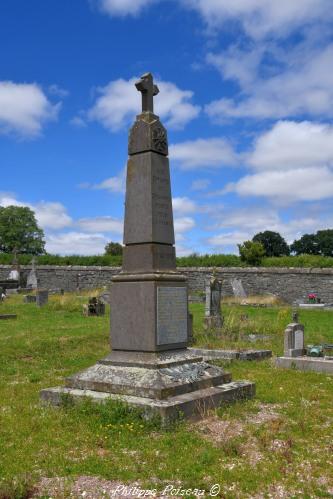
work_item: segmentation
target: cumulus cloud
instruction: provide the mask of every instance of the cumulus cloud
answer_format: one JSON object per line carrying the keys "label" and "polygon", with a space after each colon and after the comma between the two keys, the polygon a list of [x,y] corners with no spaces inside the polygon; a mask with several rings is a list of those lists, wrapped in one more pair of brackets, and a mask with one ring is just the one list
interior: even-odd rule
{"label": "cumulus cloud", "polygon": [[248,158],[248,163],[258,170],[277,169],[283,170],[287,169],[302,168],[317,166],[333,166],[333,125],[310,122],[306,121],[297,123],[292,121],[281,121],[276,124],[268,131],[262,134],[256,141],[254,145],[253,151]]}
{"label": "cumulus cloud", "polygon": [[40,135],[44,124],[49,121],[56,120],[60,109],[60,103],[53,105],[48,99],[40,87],[36,84],[16,83],[9,81],[0,81],[0,133],[5,134],[13,134],[23,138],[34,138]]}
{"label": "cumulus cloud", "polygon": [[125,193],[126,175],[126,168],[125,168],[120,172],[116,176],[110,177],[97,184],[93,184],[86,182],[79,184],[79,187],[88,189],[105,190],[115,193]]}
{"label": "cumulus cloud", "polygon": [[90,232],[111,232],[117,234],[123,234],[123,221],[109,216],[101,216],[103,217],[87,218],[78,220],[77,224],[83,231]]}
{"label": "cumulus cloud", "polygon": [[46,248],[47,252],[55,254],[68,255],[74,254],[83,255],[90,255],[103,254],[105,246],[109,241],[104,235],[99,233],[89,234],[78,232],[67,232],[69,233],[55,234],[48,234],[46,238]]}
{"label": "cumulus cloud", "polygon": [[220,28],[231,22],[236,22],[241,24],[245,32],[251,37],[255,39],[261,38],[269,35],[281,36],[286,35],[298,27],[317,21],[327,21],[332,18],[331,7],[330,0],[299,0],[295,1],[283,0],[231,0],[180,0],[183,5],[196,9],[210,28]]}
{"label": "cumulus cloud", "polygon": [[[112,81],[104,87],[97,88],[98,96],[94,105],[87,113],[87,119],[100,122],[106,128],[112,131],[116,131],[126,126],[141,109],[141,94],[136,90],[134,85],[138,78],[133,78],[129,80],[120,79]],[[200,107],[195,105],[191,102],[193,95],[192,91],[179,89],[176,85],[170,82],[157,81],[161,93],[164,97],[160,99],[158,94],[155,99],[155,112],[164,120],[166,120],[166,125],[171,128],[183,128],[188,122],[197,117],[200,111]]]}
{"label": "cumulus cloud", "polygon": [[72,219],[68,214],[66,209],[60,202],[48,202],[42,201],[38,203],[34,204],[29,203],[18,200],[16,198],[13,194],[0,193],[0,206],[6,207],[7,206],[27,206],[34,212],[38,223],[43,229],[61,229],[72,225]]}
{"label": "cumulus cloud", "polygon": [[288,204],[301,201],[316,201],[326,199],[333,196],[333,173],[326,167],[314,167],[310,168],[301,168],[285,171],[267,171],[251,175],[246,175],[237,182],[229,184],[226,188],[224,192],[235,192],[242,196],[256,196],[265,197],[282,204]]}
{"label": "cumulus cloud", "polygon": [[174,221],[174,226],[176,237],[176,238],[183,234],[183,233],[188,231],[194,228],[195,226],[195,222],[193,218],[191,217],[176,217]]}
{"label": "cumulus cloud", "polygon": [[224,138],[210,138],[206,139],[198,139],[170,145],[170,158],[175,161],[177,161],[181,169],[186,170],[205,168],[218,168],[222,166],[234,166],[238,161],[237,155],[230,144]]}
{"label": "cumulus cloud", "polygon": [[176,197],[172,199],[173,211],[176,216],[194,213],[199,210],[196,204],[196,203],[187,197]]}
{"label": "cumulus cloud", "polygon": [[98,4],[101,10],[107,14],[111,16],[116,16],[123,17],[129,15],[133,16],[137,15],[147,6],[153,3],[156,0],[98,0]]}
{"label": "cumulus cloud", "polygon": [[262,75],[265,65],[264,52],[262,47],[256,47],[250,51],[235,49],[230,49],[220,54],[210,54],[207,61],[216,67],[221,73],[223,78],[235,80],[240,85],[241,93],[235,98],[222,98],[214,101],[207,105],[205,109],[207,113],[213,120],[222,121],[233,118],[276,119],[308,115],[333,117],[333,77],[330,67],[333,56],[333,44],[329,44],[325,47],[319,46],[311,39],[301,44],[285,50],[281,47],[269,46],[265,55],[272,61],[266,74]]}

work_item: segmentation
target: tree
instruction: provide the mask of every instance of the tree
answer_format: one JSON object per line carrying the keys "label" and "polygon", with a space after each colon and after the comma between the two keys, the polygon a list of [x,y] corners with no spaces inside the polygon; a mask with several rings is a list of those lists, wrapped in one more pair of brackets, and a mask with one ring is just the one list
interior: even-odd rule
{"label": "tree", "polygon": [[263,244],[259,242],[250,241],[246,241],[242,244],[238,244],[239,251],[241,260],[251,265],[260,265],[262,259],[265,255],[265,250]]}
{"label": "tree", "polygon": [[274,256],[278,257],[279,256],[290,255],[290,249],[288,245],[285,240],[279,233],[267,230],[268,231],[261,232],[255,235],[252,240],[260,243],[264,246],[266,256],[270,257]]}
{"label": "tree", "polygon": [[320,255],[320,250],[317,238],[315,234],[305,234],[298,240],[294,241],[290,248],[292,252],[298,255],[305,254],[316,255]]}
{"label": "tree", "polygon": [[123,247],[121,244],[113,242],[109,242],[105,247],[105,253],[106,255],[119,256],[119,255],[121,256],[123,251]]}
{"label": "tree", "polygon": [[327,230],[323,230],[317,231],[316,235],[316,239],[318,244],[319,250],[321,255],[326,256],[333,256],[333,229],[325,229]]}
{"label": "tree", "polygon": [[0,207],[0,251],[6,253],[11,253],[15,251],[22,253],[34,255],[39,255],[45,253],[45,248],[44,233],[42,229],[38,227],[34,212],[29,207],[11,206],[6,207]]}

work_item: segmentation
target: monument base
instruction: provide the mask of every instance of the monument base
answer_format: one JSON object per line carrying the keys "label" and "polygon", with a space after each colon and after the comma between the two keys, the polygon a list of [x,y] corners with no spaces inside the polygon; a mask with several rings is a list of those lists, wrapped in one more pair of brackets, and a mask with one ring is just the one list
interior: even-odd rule
{"label": "monument base", "polygon": [[283,357],[277,357],[275,361],[276,366],[280,368],[298,369],[304,371],[312,371],[329,374],[333,374],[333,360],[322,358],[305,356],[297,357],[289,357],[285,356]]}
{"label": "monument base", "polygon": [[204,320],[203,326],[204,330],[215,329],[221,329],[223,326],[223,318],[220,316],[207,316],[209,317],[205,317]]}
{"label": "monument base", "polygon": [[65,397],[71,397],[74,401],[86,396],[97,402],[103,402],[109,398],[116,399],[143,409],[145,416],[149,417],[159,415],[162,420],[173,420],[181,416],[187,417],[198,416],[202,417],[208,410],[218,407],[223,403],[244,399],[251,398],[255,395],[255,384],[247,381],[232,382],[230,373],[226,372],[221,368],[204,362],[202,358],[190,352],[186,349],[176,351],[157,353],[130,352],[122,351],[112,351],[110,355],[93,366],[68,378],[67,377],[66,386],[41,390],[41,400],[54,405],[61,405]]}

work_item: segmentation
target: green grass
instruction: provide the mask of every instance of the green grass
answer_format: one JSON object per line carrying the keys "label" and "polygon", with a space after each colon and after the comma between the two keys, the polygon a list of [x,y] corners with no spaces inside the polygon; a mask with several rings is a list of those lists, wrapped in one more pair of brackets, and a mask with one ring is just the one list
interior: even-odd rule
{"label": "green grass", "polygon": [[[287,497],[330,497],[328,490],[333,487],[331,474],[333,449],[333,377],[314,373],[303,373],[293,370],[277,370],[270,361],[223,363],[236,379],[247,379],[257,382],[256,400],[218,409],[218,421],[236,429],[230,438],[221,431],[219,440],[192,423],[183,422],[162,430],[157,421],[145,422],[138,412],[115,403],[99,407],[87,402],[77,407],[66,405],[62,408],[43,407],[39,402],[39,391],[43,388],[62,384],[64,377],[90,365],[108,353],[109,317],[81,317],[81,307],[87,298],[66,295],[63,299],[52,297],[46,307],[38,310],[34,304],[23,304],[21,296],[12,297],[0,307],[0,313],[18,313],[17,321],[0,321],[0,498],[26,498],[41,477],[67,477],[71,479],[85,474],[128,483],[140,480],[141,486],[162,490],[166,484],[179,484],[185,488],[209,489],[215,482],[221,485],[221,497],[252,497],[260,493],[278,497],[277,487],[283,488]],[[194,314],[195,336],[197,345],[234,348],[271,348],[276,355],[282,352],[283,330],[290,318],[290,309],[281,306],[264,309],[225,305],[226,327],[224,336],[202,334],[203,304],[193,304],[190,309]],[[300,319],[306,325],[306,342],[333,341],[333,313],[322,311],[301,311]],[[243,336],[253,331],[272,334],[270,340],[249,344]],[[268,408],[275,411],[278,417],[259,424],[250,419]],[[247,313],[250,320],[241,322],[239,315]],[[253,462],[252,454],[260,456],[259,461]]]}

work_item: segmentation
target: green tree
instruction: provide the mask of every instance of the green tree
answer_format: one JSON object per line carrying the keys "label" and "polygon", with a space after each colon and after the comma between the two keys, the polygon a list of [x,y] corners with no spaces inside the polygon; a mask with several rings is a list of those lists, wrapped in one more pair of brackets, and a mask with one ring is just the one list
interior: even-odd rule
{"label": "green tree", "polygon": [[278,257],[279,256],[286,256],[290,255],[290,249],[288,245],[285,240],[279,233],[267,230],[268,231],[261,232],[255,235],[252,240],[255,242],[259,242],[264,246],[266,256],[270,257],[274,256]]}
{"label": "green tree", "polygon": [[316,238],[320,252],[320,254],[324,256],[328,256],[332,257],[333,255],[333,229],[327,229],[325,230],[321,230],[316,232]]}
{"label": "green tree", "polygon": [[6,207],[0,207],[0,251],[6,253],[11,253],[16,250],[18,253],[35,255],[39,255],[45,253],[45,248],[44,233],[42,229],[38,227],[34,212],[29,207],[11,206]]}
{"label": "green tree", "polygon": [[241,260],[248,264],[253,265],[260,265],[262,260],[265,255],[265,250],[263,244],[259,242],[251,241],[246,241],[242,244],[238,244],[239,251]]}
{"label": "green tree", "polygon": [[105,253],[106,255],[121,256],[123,251],[123,247],[121,244],[113,242],[109,242],[105,247]]}
{"label": "green tree", "polygon": [[320,255],[320,250],[317,237],[315,234],[305,234],[298,240],[294,241],[290,248],[292,252],[298,255],[305,254],[316,255]]}

